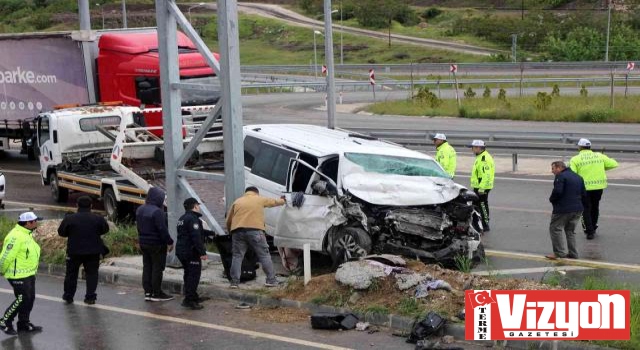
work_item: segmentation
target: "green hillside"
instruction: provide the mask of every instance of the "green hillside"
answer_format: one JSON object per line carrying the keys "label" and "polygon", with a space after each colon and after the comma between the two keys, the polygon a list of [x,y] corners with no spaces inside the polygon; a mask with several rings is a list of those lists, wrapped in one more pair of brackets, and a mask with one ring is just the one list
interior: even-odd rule
{"label": "green hillside", "polygon": [[[349,0],[336,0],[333,7],[338,10],[334,15],[335,24],[339,24],[341,16],[344,25],[412,36],[458,42],[502,50],[506,53],[489,58],[394,44],[385,47],[384,41],[344,35],[345,63],[420,62],[436,62],[509,61],[514,35],[516,39],[517,59],[522,60],[547,61],[580,61],[603,60],[606,48],[607,20],[606,0],[578,1],[556,0]],[[241,34],[242,45],[252,45],[244,51],[253,51],[258,54],[246,54],[242,59],[244,64],[260,63],[265,64],[307,64],[313,53],[313,35],[306,29],[249,16],[241,16],[241,22],[253,32]],[[2,0],[0,4],[0,33],[8,33],[77,29],[77,0]],[[640,54],[640,0],[626,0],[623,5],[616,5],[612,10],[609,51],[609,60],[639,60]],[[90,2],[93,29],[122,27],[121,0],[94,0]],[[155,26],[154,4],[153,0],[127,0],[128,27]],[[260,2],[281,4],[311,17],[322,18],[322,0],[273,0]],[[214,45],[215,37],[212,13],[201,7],[192,10],[192,19],[195,27],[208,36],[208,42]],[[184,11],[195,2],[180,4]],[[288,51],[283,56],[274,51]],[[334,39],[334,44],[339,45],[339,41]]]}

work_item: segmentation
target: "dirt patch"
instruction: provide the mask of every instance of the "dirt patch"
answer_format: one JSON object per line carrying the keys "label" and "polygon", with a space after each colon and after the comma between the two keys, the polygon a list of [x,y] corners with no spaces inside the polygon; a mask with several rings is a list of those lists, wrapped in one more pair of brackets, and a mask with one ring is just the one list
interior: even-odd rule
{"label": "dirt patch", "polygon": [[36,230],[33,235],[43,250],[53,251],[66,249],[66,245],[67,241],[65,238],[58,236],[57,230],[60,224],[61,220],[46,220],[41,223]]}
{"label": "dirt patch", "polygon": [[414,317],[423,315],[430,311],[437,311],[452,320],[457,321],[456,317],[464,308],[464,291],[468,289],[505,289],[510,290],[555,289],[559,288],[528,280],[520,279],[477,276],[467,273],[446,269],[436,265],[425,265],[421,261],[408,261],[407,267],[416,272],[429,274],[435,279],[441,279],[449,283],[453,290],[449,292],[444,290],[431,290],[426,298],[415,298],[416,287],[403,291],[397,289],[395,277],[391,276],[376,279],[369,289],[362,291],[357,291],[336,281],[333,273],[313,277],[306,288],[301,279],[291,280],[285,289],[274,292],[272,296],[278,298],[283,298],[347,308],[361,313],[390,313]]}
{"label": "dirt patch", "polygon": [[262,307],[256,307],[251,310],[251,314],[252,316],[265,321],[279,323],[290,323],[294,322],[307,321],[309,318],[309,314],[306,310],[302,309],[298,309],[283,307],[268,308]]}

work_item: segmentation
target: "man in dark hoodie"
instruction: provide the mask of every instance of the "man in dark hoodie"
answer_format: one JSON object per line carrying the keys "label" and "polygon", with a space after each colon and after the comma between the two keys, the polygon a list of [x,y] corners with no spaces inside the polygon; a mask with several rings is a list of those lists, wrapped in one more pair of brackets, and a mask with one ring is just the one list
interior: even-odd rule
{"label": "man in dark hoodie", "polygon": [[163,292],[161,288],[163,275],[166,263],[166,257],[167,253],[172,251],[174,242],[169,233],[168,228],[166,215],[164,209],[165,192],[157,187],[151,187],[148,192],[145,204],[139,207],[136,212],[136,220],[139,239],[139,243],[143,256],[143,270],[142,281],[145,292],[145,301],[163,301],[172,300],[174,297]]}
{"label": "man in dark hoodie", "polygon": [[89,196],[80,196],[77,201],[77,213],[66,216],[61,223],[58,229],[59,236],[68,238],[67,243],[66,271],[65,275],[63,300],[68,304],[72,303],[76,291],[79,268],[83,264],[86,275],[86,290],[84,302],[88,304],[95,304],[97,296],[96,292],[98,281],[98,272],[100,261],[100,254],[104,254],[104,246],[101,236],[109,231],[108,223],[104,218],[96,214],[91,213],[92,201]]}

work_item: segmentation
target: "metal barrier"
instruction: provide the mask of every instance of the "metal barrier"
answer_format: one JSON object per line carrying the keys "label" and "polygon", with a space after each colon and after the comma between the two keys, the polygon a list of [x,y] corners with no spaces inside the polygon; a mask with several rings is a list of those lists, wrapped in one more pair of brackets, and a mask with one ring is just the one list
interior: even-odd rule
{"label": "metal barrier", "polygon": [[[640,153],[640,135],[600,134],[574,133],[546,132],[490,131],[433,130],[423,130],[419,131],[403,129],[379,129],[354,127],[349,130],[400,144],[406,146],[419,148],[428,147],[433,147],[432,136],[436,133],[446,133],[449,143],[455,146],[466,146],[474,139],[484,139],[488,147],[507,150],[552,151],[568,151],[575,152],[577,141],[581,138],[588,138],[594,145],[594,150],[612,152],[633,154]],[[513,156],[514,164],[517,164],[517,155]]]}

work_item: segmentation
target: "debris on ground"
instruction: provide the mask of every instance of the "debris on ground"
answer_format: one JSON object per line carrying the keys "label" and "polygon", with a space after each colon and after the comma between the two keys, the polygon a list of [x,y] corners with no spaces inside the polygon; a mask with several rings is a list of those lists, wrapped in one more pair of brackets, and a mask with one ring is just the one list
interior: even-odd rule
{"label": "debris on ground", "polygon": [[358,317],[351,313],[320,312],[312,314],[310,319],[312,328],[315,329],[340,330],[350,330],[355,328],[359,321]]}
{"label": "debris on ground", "polygon": [[[422,317],[429,311],[437,312],[448,320],[454,322],[461,322],[465,316],[461,311],[465,306],[464,291],[470,289],[534,290],[563,289],[559,286],[552,286],[532,280],[492,276],[480,276],[443,268],[437,265],[429,265],[417,260],[407,260],[406,269],[411,270],[407,275],[414,274],[428,277],[423,281],[433,281],[442,280],[440,287],[445,289],[428,290],[428,296],[416,299],[416,293],[419,283],[402,291],[397,283],[397,277],[406,274],[398,274],[387,276],[379,266],[371,266],[366,262],[360,261],[342,265],[336,272],[313,277],[306,287],[301,281],[291,281],[288,286],[280,290],[272,292],[272,297],[289,299],[349,309],[362,313],[388,313],[411,317]],[[375,271],[375,273],[368,273],[366,277],[354,275],[362,270]],[[356,289],[352,284],[358,284],[366,289]]]}
{"label": "debris on ground", "polygon": [[305,321],[309,319],[309,314],[307,310],[303,309],[283,307],[277,307],[273,308],[267,307],[255,307],[249,311],[253,317],[269,322],[282,323],[291,323],[296,322]]}
{"label": "debris on ground", "polygon": [[358,322],[356,325],[356,330],[359,331],[364,331],[368,329],[370,325],[370,323],[368,322]]}
{"label": "debris on ground", "polygon": [[454,336],[448,335],[446,335],[442,337],[442,343],[447,344],[452,344],[455,340]]}
{"label": "debris on ground", "polygon": [[422,283],[423,281],[432,279],[431,275],[425,274],[411,273],[409,274],[404,273],[400,274],[395,275],[396,280],[396,284],[399,290],[406,290]]}
{"label": "debris on ground", "polygon": [[250,307],[252,306],[246,303],[243,302],[235,305],[235,309],[240,309],[244,310],[252,308]]}
{"label": "debris on ground", "polygon": [[350,286],[358,290],[364,290],[369,288],[372,284],[372,280],[381,277],[387,276],[383,267],[377,265],[373,265],[366,261],[361,260],[361,261],[348,262],[341,265],[337,270],[335,274],[335,279],[339,282],[345,285]]}
{"label": "debris on ground", "polygon": [[390,254],[377,254],[375,255],[369,255],[364,257],[365,260],[370,260],[377,261],[383,263],[387,265],[395,266],[399,266],[403,267],[407,265],[405,259],[399,256]]}

